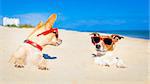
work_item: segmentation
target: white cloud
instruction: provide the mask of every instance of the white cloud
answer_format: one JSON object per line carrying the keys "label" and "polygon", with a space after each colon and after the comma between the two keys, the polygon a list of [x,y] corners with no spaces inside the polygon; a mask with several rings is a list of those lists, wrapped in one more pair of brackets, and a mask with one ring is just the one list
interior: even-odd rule
{"label": "white cloud", "polygon": [[[125,20],[103,20],[99,19],[89,20],[74,20],[76,21],[69,20],[71,21],[67,20],[67,18],[61,13],[57,13],[58,17],[56,23],[58,23],[57,26],[67,28],[73,28],[82,26],[91,27],[97,25],[121,25],[127,23]],[[14,15],[11,17],[15,17],[20,19],[22,25],[23,24],[30,24],[35,26],[36,25],[41,21],[44,21],[45,22],[52,13],[28,13],[26,14],[22,14]],[[0,18],[2,17],[1,15]],[[1,19],[0,21],[1,23]]]}
{"label": "white cloud", "polygon": [[119,25],[124,24],[127,22],[124,20],[80,20],[72,22],[67,22],[69,23],[62,26],[68,28],[77,27],[84,26],[89,27],[97,25]]}
{"label": "white cloud", "polygon": [[57,13],[57,17],[58,15],[57,20],[58,21],[65,21],[67,18],[61,13]]}
{"label": "white cloud", "polygon": [[35,25],[39,23],[41,21],[46,21],[47,17],[48,19],[49,14],[47,13],[30,13],[26,14],[22,14],[12,16],[15,17],[16,17],[20,19],[21,24],[30,24]]}
{"label": "white cloud", "polygon": [[2,20],[3,16],[1,14],[0,16],[0,25],[2,25],[2,22],[3,18]]}
{"label": "white cloud", "polygon": [[[28,14],[23,14],[15,15],[12,17],[16,17],[20,19],[22,25],[23,24],[31,24],[35,26],[36,25],[41,21],[44,21],[45,22],[52,13],[26,13]],[[66,18],[60,13],[55,13],[58,15],[57,22],[60,21],[64,21]]]}

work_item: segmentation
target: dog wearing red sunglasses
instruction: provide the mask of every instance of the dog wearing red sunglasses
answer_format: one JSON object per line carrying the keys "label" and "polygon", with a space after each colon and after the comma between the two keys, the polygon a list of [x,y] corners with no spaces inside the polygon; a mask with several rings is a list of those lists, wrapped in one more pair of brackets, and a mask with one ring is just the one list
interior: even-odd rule
{"label": "dog wearing red sunglasses", "polygon": [[30,61],[35,65],[39,68],[38,69],[44,70],[48,70],[47,66],[47,62],[51,57],[46,54],[45,54],[42,52],[44,48],[46,45],[50,45],[57,46],[61,44],[62,40],[60,38],[59,40],[58,33],[58,29],[56,28],[52,28],[53,25],[55,21],[57,16],[56,14],[52,14],[48,19],[46,23],[40,22],[32,32],[27,38],[14,53],[11,57],[9,61],[11,63],[13,63],[16,68],[23,68],[26,63]]}
{"label": "dog wearing red sunglasses", "polygon": [[94,60],[96,64],[104,66],[109,66],[115,64],[116,66],[117,67],[124,68],[125,66],[122,60],[118,57],[114,57],[113,58],[112,53],[115,47],[115,44],[119,41],[117,40],[122,40],[120,39],[125,38],[116,34],[108,35],[101,35],[97,33],[92,33],[91,36],[92,34],[91,38],[92,42],[96,49],[96,52],[98,53],[94,54],[93,54],[95,58],[95,60]]}

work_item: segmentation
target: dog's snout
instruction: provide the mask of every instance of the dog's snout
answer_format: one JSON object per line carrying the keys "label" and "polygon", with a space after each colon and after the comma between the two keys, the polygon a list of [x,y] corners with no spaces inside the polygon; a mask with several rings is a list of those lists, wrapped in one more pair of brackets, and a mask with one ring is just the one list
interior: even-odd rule
{"label": "dog's snout", "polygon": [[96,49],[100,49],[101,47],[101,45],[97,44],[96,47]]}
{"label": "dog's snout", "polygon": [[61,44],[62,44],[62,40],[60,38],[57,42],[57,46]]}

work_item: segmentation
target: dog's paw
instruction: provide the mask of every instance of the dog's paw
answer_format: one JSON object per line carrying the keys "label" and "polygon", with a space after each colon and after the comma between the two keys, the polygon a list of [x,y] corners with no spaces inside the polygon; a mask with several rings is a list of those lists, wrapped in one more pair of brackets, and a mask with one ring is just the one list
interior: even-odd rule
{"label": "dog's paw", "polygon": [[24,68],[25,63],[24,58],[18,58],[15,60],[14,67],[19,68]]}
{"label": "dog's paw", "polygon": [[19,68],[24,68],[24,65],[15,64],[14,67]]}
{"label": "dog's paw", "polygon": [[38,69],[43,70],[50,70],[46,67],[38,67]]}

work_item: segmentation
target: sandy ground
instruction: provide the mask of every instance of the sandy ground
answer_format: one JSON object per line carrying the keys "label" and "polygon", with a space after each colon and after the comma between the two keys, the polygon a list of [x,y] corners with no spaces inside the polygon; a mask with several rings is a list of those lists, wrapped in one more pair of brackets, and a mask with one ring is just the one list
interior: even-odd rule
{"label": "sandy ground", "polygon": [[54,60],[50,60],[49,64],[50,70],[48,71],[42,71],[37,69],[37,67],[32,66],[28,65],[24,67],[26,68],[20,69],[14,68],[13,65],[9,64],[8,61],[11,55],[23,41],[28,35],[31,31],[33,29],[24,29],[8,28],[0,27],[0,65],[1,63],[0,72],[0,84],[148,84],[148,81],[150,81],[150,64],[148,55],[150,50],[150,48],[148,48],[148,44],[149,40],[138,39],[132,38],[127,37],[119,42],[115,50],[114,55],[116,55],[123,59],[126,64],[128,68],[124,68],[106,67],[101,67],[95,64],[92,55],[94,49],[91,43],[89,33],[84,33],[72,31],[60,30],[60,37],[61,37],[63,41],[62,45],[58,47],[48,46],[43,51],[48,53],[52,56],[56,56],[59,58]]}

